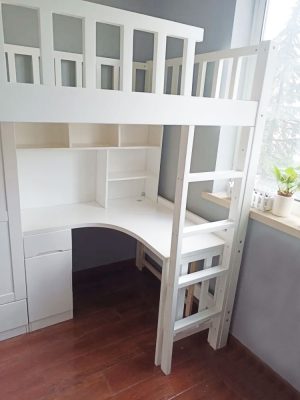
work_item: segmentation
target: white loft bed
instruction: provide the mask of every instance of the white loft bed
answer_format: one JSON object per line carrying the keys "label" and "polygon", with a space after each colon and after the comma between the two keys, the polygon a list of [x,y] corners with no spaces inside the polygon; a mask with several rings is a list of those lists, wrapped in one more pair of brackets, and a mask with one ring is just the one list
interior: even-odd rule
{"label": "white loft bed", "polygon": [[[258,149],[271,82],[274,50],[270,43],[263,43],[259,46],[195,55],[195,44],[203,38],[202,29],[77,0],[52,1],[24,0],[5,0],[1,4],[11,4],[37,9],[40,25],[40,49],[5,44],[0,13],[0,114],[3,156],[9,166],[16,215],[20,210],[19,195],[21,196],[22,222],[25,256],[20,246],[17,250],[19,258],[18,273],[26,283],[21,258],[26,267],[28,300],[23,294],[10,299],[29,303],[29,329],[36,329],[72,317],[71,278],[71,228],[92,226],[116,229],[135,237],[139,242],[137,254],[137,266],[151,266],[144,256],[147,250],[154,260],[162,262],[161,289],[155,362],[166,373],[170,373],[173,341],[204,329],[209,329],[209,342],[214,349],[226,344],[242,251]],[[53,170],[60,154],[67,158],[83,152],[89,152],[88,158],[93,159],[93,173],[95,177],[92,192],[93,199],[84,200],[71,193],[69,204],[64,198],[61,204],[50,200],[48,194],[54,179],[46,181],[45,190],[32,191],[32,184],[42,185],[42,175],[46,169],[38,170],[34,160],[44,161],[53,157]],[[190,173],[190,165],[195,125],[241,127],[233,170]],[[185,211],[189,182],[235,179],[235,186],[228,220],[210,223]],[[158,186],[162,131],[162,125],[182,125],[175,205],[158,198]],[[82,54],[62,53],[53,50],[53,13],[82,18],[84,50]],[[96,57],[96,22],[120,26],[121,40],[121,60]],[[133,33],[134,29],[154,33],[154,59],[143,63],[133,63]],[[36,284],[43,281],[41,264],[48,266],[54,288],[59,279],[66,282],[66,286],[58,286],[61,311],[49,311],[52,293],[44,289],[44,303],[33,300],[40,297],[41,288]],[[17,83],[15,54],[28,55],[31,59],[33,84]],[[183,319],[185,290],[192,285],[200,285],[199,306],[197,313]],[[167,36],[183,39],[183,58],[165,60]],[[62,87],[61,60],[74,62],[76,73],[76,87]],[[101,88],[101,72],[103,64],[112,68],[112,91]],[[144,93],[135,92],[138,69],[145,71]],[[188,264],[204,259],[203,269],[192,272]],[[246,92],[242,84],[251,69],[255,72]],[[209,290],[209,280],[217,280],[213,296]],[[135,159],[138,169],[123,167]],[[57,175],[57,181],[62,183],[66,172]],[[211,86],[207,72],[211,65],[212,69]],[[219,265],[213,265],[212,259],[218,255]],[[18,232],[11,231],[11,238],[18,236]],[[8,212],[5,221],[11,221]]]}

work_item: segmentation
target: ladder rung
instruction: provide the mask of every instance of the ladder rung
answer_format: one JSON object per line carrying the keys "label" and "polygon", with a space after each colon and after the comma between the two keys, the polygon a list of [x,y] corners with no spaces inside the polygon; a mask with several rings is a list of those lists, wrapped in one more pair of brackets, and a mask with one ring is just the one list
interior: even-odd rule
{"label": "ladder rung", "polygon": [[204,281],[223,275],[228,271],[228,267],[216,266],[215,267],[207,268],[207,269],[188,274],[179,277],[178,286],[179,289],[182,288]]}
{"label": "ladder rung", "polygon": [[232,228],[235,226],[234,222],[230,220],[220,220],[222,221],[211,222],[195,225],[184,227],[183,232],[183,237],[186,237],[202,233],[211,233],[220,231]]}
{"label": "ladder rung", "polygon": [[229,170],[227,171],[218,171],[208,172],[194,173],[190,173],[188,177],[188,181],[191,182],[211,181],[218,180],[235,179],[239,179],[243,177],[243,172],[241,171]]}
{"label": "ladder rung", "polygon": [[179,320],[175,322],[174,329],[174,334],[178,334],[178,333],[190,328],[195,327],[202,324],[206,322],[210,319],[220,315],[221,311],[216,307],[214,307],[197,313],[185,318]]}

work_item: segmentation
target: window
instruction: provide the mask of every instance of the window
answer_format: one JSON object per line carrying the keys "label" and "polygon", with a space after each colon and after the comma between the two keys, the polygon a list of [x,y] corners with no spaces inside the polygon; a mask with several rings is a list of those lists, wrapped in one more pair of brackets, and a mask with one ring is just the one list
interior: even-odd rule
{"label": "window", "polygon": [[[280,167],[292,166],[296,167],[300,166],[300,0],[287,0],[283,1],[273,0],[269,0],[268,10],[266,15],[263,35],[262,40],[273,40],[277,44],[279,53],[278,62],[273,88],[273,92],[268,114],[262,147],[257,179],[256,187],[262,190],[276,192],[276,182],[273,176],[273,166],[276,165]],[[300,196],[298,192],[298,200]]]}

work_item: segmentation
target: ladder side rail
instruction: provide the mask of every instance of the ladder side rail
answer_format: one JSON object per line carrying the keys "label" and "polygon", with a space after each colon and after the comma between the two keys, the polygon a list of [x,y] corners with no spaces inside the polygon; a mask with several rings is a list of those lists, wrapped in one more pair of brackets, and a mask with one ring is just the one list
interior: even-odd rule
{"label": "ladder side rail", "polygon": [[[249,156],[245,166],[246,173],[242,201],[239,218],[233,245],[233,251],[230,258],[230,268],[225,289],[223,311],[216,329],[218,332],[209,338],[211,344],[216,348],[221,348],[226,344],[228,336],[235,295],[238,279],[247,227],[253,189],[259,157],[259,152],[266,121],[266,112],[271,96],[273,79],[276,66],[276,48],[272,42],[262,42],[259,47],[259,51],[254,80],[254,85],[252,91],[252,99],[259,102],[255,126],[253,130],[253,134],[249,139]],[[236,162],[243,162],[244,157],[240,152],[240,159]],[[247,131],[243,130],[241,135],[246,135]],[[243,145],[243,139],[240,144]]]}
{"label": "ladder side rail", "polygon": [[173,345],[174,327],[176,317],[177,307],[178,280],[181,268],[182,256],[181,252],[182,248],[183,227],[184,227],[188,188],[188,175],[190,170],[194,133],[194,126],[183,126],[181,130],[180,146],[177,173],[174,207],[171,246],[171,253],[168,282],[165,313],[164,318],[164,328],[161,367],[165,374],[169,374],[171,370],[171,365]]}

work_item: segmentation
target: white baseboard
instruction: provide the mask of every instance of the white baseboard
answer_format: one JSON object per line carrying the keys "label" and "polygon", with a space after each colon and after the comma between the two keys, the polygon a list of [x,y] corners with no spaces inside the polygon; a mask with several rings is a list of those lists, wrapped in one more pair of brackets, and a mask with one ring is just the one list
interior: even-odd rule
{"label": "white baseboard", "polygon": [[30,332],[34,331],[53,325],[60,323],[67,320],[73,319],[73,310],[71,310],[66,312],[52,316],[36,321],[32,322],[29,323],[29,330]]}
{"label": "white baseboard", "polygon": [[19,335],[26,334],[28,331],[28,327],[29,326],[26,325],[13,329],[3,332],[0,332],[0,341],[6,340],[14,337]]}

